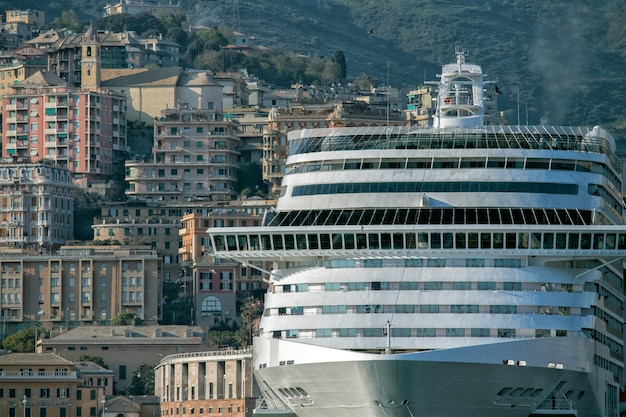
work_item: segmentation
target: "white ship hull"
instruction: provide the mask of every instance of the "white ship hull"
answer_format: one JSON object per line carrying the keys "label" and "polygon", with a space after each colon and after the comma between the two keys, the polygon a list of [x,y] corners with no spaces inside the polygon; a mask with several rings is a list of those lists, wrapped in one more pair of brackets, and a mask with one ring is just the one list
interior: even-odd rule
{"label": "white ship hull", "polygon": [[[289,395],[286,405],[299,417],[409,417],[424,416],[435,417],[464,416],[503,417],[507,416],[574,415],[589,417],[602,416],[598,402],[604,400],[595,396],[598,379],[604,384],[605,378],[613,378],[609,373],[598,375],[588,371],[590,364],[583,360],[592,356],[592,342],[585,338],[555,338],[520,340],[461,348],[415,353],[388,355],[353,353],[280,340],[267,340],[256,338],[255,343],[256,365],[270,357],[280,362],[294,360],[295,365],[270,366],[256,370],[256,376],[261,388],[270,387],[277,397],[285,398],[284,393],[301,392],[299,396]],[[579,370],[559,369],[562,364],[548,361],[557,359],[575,365]],[[564,395],[552,399],[552,392],[558,387]],[[512,358],[527,359],[524,366]],[[503,361],[513,361],[510,366]]]}

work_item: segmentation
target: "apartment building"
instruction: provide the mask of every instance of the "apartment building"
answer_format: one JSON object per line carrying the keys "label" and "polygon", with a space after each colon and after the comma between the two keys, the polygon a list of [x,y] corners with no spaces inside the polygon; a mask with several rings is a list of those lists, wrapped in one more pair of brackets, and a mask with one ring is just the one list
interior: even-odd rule
{"label": "apartment building", "polygon": [[160,118],[154,121],[154,144],[152,161],[148,162],[126,161],[126,180],[129,184],[126,194],[128,198],[147,202],[158,201],[228,201],[237,195],[236,186],[239,154],[237,147],[240,141],[236,131],[237,123],[224,118],[223,113],[214,110],[183,108],[163,110]]}
{"label": "apartment building", "polygon": [[233,350],[202,352],[187,354],[171,355],[162,359],[155,369],[155,393],[161,400],[161,417],[170,416],[191,417],[197,415],[207,415],[219,417],[251,417],[256,401],[259,395],[253,381],[252,349]]}
{"label": "apartment building", "polygon": [[0,244],[4,246],[40,250],[64,244],[69,240],[73,239],[74,189],[70,172],[65,168],[55,166],[45,161],[34,163],[17,157],[0,160]]}
{"label": "apartment building", "polygon": [[2,98],[2,156],[28,159],[32,161],[51,160],[70,171],[77,182],[82,182],[86,187],[90,181],[96,182],[109,180],[112,176],[114,153],[120,157],[127,153],[126,133],[125,98],[121,95],[106,91],[82,91],[69,87],[54,74],[47,72],[38,72],[13,88],[13,93],[7,95]]}
{"label": "apartment building", "polygon": [[80,326],[64,332],[51,334],[51,338],[40,339],[37,349],[44,354],[55,352],[67,360],[74,361],[81,355],[101,357],[103,361],[112,372],[117,393],[124,394],[132,383],[136,368],[144,364],[156,366],[163,358],[173,354],[207,351],[206,333],[202,328],[194,326],[144,325],[132,325],[128,326]]}
{"label": "apartment building", "polygon": [[212,256],[212,251],[209,237],[206,231],[208,227],[235,227],[258,226],[262,223],[264,213],[276,204],[275,200],[248,199],[230,203],[229,205],[215,208],[208,214],[190,213],[181,218],[182,227],[179,232],[182,239],[182,245],[179,251],[184,282],[191,290],[190,295],[193,299],[195,322],[204,327],[210,327],[217,321],[235,318],[237,312],[236,305],[236,298],[250,295],[260,299],[267,287],[264,271],[270,270],[270,263],[256,262],[246,265]]}
{"label": "apartment building", "polygon": [[25,80],[39,71],[44,70],[45,66],[34,64],[26,64],[23,60],[13,59],[9,57],[3,57],[0,61],[0,97],[12,93],[15,86],[21,84]]}
{"label": "apartment building", "polygon": [[[101,415],[106,386],[96,386],[93,382],[93,367],[80,366],[76,367],[73,362],[52,353],[13,353],[0,355],[0,415],[11,417],[26,416],[54,417],[85,416],[96,416]],[[105,373],[100,376],[102,382],[105,378],[113,386],[110,374]]]}
{"label": "apartment building", "polygon": [[38,10],[14,10],[6,10],[6,23],[21,23],[33,25],[38,29],[44,28],[45,24],[45,12]]}
{"label": "apartment building", "polygon": [[146,13],[156,15],[160,13],[171,13],[175,14],[180,12],[181,10],[179,1],[165,0],[161,1],[157,0],[122,0],[112,4],[108,4],[104,6],[104,16],[126,13],[127,14],[137,14]]}
{"label": "apartment building", "polygon": [[8,332],[37,324],[46,327],[72,327],[89,324],[106,324],[122,312],[132,312],[147,323],[157,323],[159,318],[159,308],[161,297],[161,283],[159,279],[159,259],[156,252],[146,247],[92,246],[63,246],[55,253],[3,249],[0,259],[0,308],[3,324]]}

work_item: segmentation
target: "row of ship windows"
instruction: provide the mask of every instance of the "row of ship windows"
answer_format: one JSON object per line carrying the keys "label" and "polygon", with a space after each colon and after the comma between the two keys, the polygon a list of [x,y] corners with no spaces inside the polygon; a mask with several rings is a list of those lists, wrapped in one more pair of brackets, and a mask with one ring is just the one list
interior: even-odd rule
{"label": "row of ship windows", "polygon": [[[356,182],[311,184],[298,186],[294,186],[291,193],[292,197],[334,194],[361,193],[434,193],[438,192],[445,193],[459,192],[468,193],[482,192],[487,193],[521,193],[567,195],[578,195],[578,184],[519,182],[449,181],[445,182],[437,181],[427,182],[417,181],[415,182]],[[285,192],[283,188],[281,195]]]}
{"label": "row of ship windows", "polygon": [[[504,338],[527,337],[566,337],[568,332],[564,330],[538,329],[523,329],[501,328],[496,329],[486,328],[403,328],[391,327],[391,337],[398,337],[495,337]],[[304,330],[292,329],[281,331],[277,330],[272,333],[273,338],[320,338],[365,337],[382,337],[386,336],[386,329],[380,328],[342,328],[338,329],[318,329]]]}
{"label": "row of ship windows", "polygon": [[476,282],[466,281],[457,281],[445,282],[441,281],[419,282],[414,281],[404,282],[374,281],[370,282],[347,282],[343,283],[335,282],[328,282],[321,284],[292,284],[276,285],[273,291],[278,293],[301,292],[364,291],[395,290],[407,290],[411,291],[420,290],[471,290],[473,289],[487,291],[493,290],[516,291],[531,291],[554,292],[559,291],[566,292],[570,292],[574,291],[578,292],[584,290],[581,285],[574,286],[568,283],[559,284],[551,283],[532,283],[510,282],[480,281]]}
{"label": "row of ship windows", "polygon": [[444,159],[432,158],[400,158],[332,160],[328,161],[304,163],[288,171],[287,175],[299,173],[332,171],[351,170],[408,169],[480,169],[491,168],[496,169],[557,170],[587,172],[593,172],[601,174],[606,177],[619,189],[621,181],[606,164],[581,161],[576,161],[556,159],[484,157],[461,157]]}
{"label": "row of ship windows", "polygon": [[215,247],[217,251],[280,250],[327,250],[356,249],[360,250],[399,249],[543,249],[549,250],[556,249],[586,250],[590,249],[605,250],[626,250],[626,234],[606,233],[566,233],[488,232],[473,233],[457,232],[418,232],[408,233],[319,233],[297,234],[239,234],[214,235]]}
{"label": "row of ship windows", "polygon": [[509,305],[484,305],[462,304],[444,305],[430,304],[415,305],[411,304],[385,305],[367,304],[369,305],[330,305],[311,307],[282,307],[265,310],[264,316],[301,315],[334,314],[411,314],[415,313],[432,314],[443,314],[447,313],[458,314],[537,314],[550,315],[554,314],[565,315],[586,315],[590,313],[590,309],[582,308],[573,308],[566,306],[531,306]]}

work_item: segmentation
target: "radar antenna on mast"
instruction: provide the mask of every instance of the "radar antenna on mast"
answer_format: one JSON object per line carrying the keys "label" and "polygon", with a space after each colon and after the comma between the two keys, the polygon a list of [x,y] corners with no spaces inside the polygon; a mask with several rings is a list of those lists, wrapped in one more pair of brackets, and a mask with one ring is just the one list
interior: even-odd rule
{"label": "radar antenna on mast", "polygon": [[240,27],[240,23],[239,4],[239,0],[232,0],[232,26],[233,30],[238,31]]}

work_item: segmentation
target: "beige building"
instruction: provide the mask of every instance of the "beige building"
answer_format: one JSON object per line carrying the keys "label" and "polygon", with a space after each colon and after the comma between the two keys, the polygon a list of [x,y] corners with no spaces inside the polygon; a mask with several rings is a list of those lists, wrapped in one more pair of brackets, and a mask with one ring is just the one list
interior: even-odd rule
{"label": "beige building", "polygon": [[96,366],[76,365],[70,361],[52,353],[13,353],[0,355],[0,415],[9,417],[26,416],[53,417],[86,416],[99,416],[102,411],[102,407],[106,386],[103,379],[109,381],[107,386],[112,386],[111,373],[99,373],[102,385],[98,386],[93,380],[96,370]]}
{"label": "beige building", "polygon": [[181,12],[179,1],[167,0],[122,0],[112,4],[107,4],[104,8],[104,16],[107,16],[115,14],[137,14],[146,13],[154,15],[161,13],[171,13],[175,14]]}
{"label": "beige building", "polygon": [[6,23],[21,23],[34,25],[38,29],[42,29],[45,25],[45,11],[33,10],[27,9],[29,10],[6,10]]}
{"label": "beige building", "polygon": [[65,328],[89,324],[105,324],[122,312],[131,312],[148,323],[158,323],[161,286],[159,278],[159,260],[156,252],[146,247],[88,246],[65,246],[55,253],[47,253],[47,247],[42,254],[20,250],[2,252],[0,259],[0,276],[3,285],[0,289],[0,304],[3,321],[8,331],[21,328],[25,325],[40,324],[47,328],[56,327]]}
{"label": "beige building", "polygon": [[38,348],[40,352],[57,354],[70,361],[75,361],[79,356],[84,355],[101,357],[110,370],[114,373],[116,392],[123,394],[131,384],[135,370],[140,366],[144,364],[156,366],[164,357],[174,354],[204,351],[208,349],[205,332],[200,327],[180,326],[160,326],[156,325],[138,326],[80,326],[59,334],[51,334],[52,338],[39,340]]}
{"label": "beige building", "polygon": [[237,195],[238,145],[237,126],[235,122],[225,119],[223,113],[213,110],[186,108],[163,110],[161,118],[154,121],[154,144],[152,162],[126,161],[126,180],[129,185],[126,194],[128,198],[147,202],[156,201],[182,202],[189,201],[224,201],[232,199]]}
{"label": "beige building", "polygon": [[232,350],[172,355],[162,359],[155,369],[155,393],[161,400],[161,417],[172,416],[189,417],[206,414],[211,416],[244,417],[251,417],[258,394],[254,388],[252,370],[252,349],[246,350]]}
{"label": "beige building", "polygon": [[0,65],[0,97],[13,93],[13,88],[21,83],[32,75],[45,68],[45,66],[28,64],[20,60],[11,60],[5,59]]}

